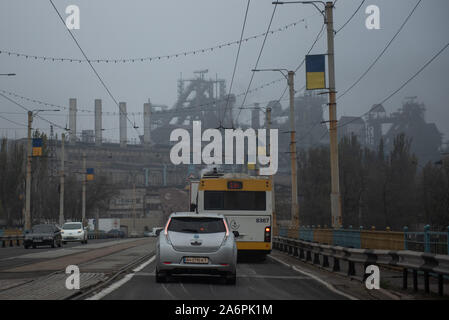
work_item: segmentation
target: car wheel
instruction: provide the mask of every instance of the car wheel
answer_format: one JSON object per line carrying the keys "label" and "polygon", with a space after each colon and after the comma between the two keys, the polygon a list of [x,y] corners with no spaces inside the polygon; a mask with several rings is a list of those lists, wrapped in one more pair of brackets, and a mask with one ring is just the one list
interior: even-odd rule
{"label": "car wheel", "polygon": [[29,248],[29,245],[24,245],[24,248],[27,249]]}
{"label": "car wheel", "polygon": [[167,278],[167,277],[166,273],[162,272],[159,272],[157,269],[156,272],[156,281],[157,283],[161,283],[166,282]]}
{"label": "car wheel", "polygon": [[32,245],[33,249],[36,249],[36,245],[34,244]]}
{"label": "car wheel", "polygon": [[236,275],[235,273],[233,274],[229,274],[225,276],[225,280],[226,284],[231,285],[235,285],[236,283]]}
{"label": "car wheel", "polygon": [[66,241],[62,241],[63,246],[64,245],[68,243]]}

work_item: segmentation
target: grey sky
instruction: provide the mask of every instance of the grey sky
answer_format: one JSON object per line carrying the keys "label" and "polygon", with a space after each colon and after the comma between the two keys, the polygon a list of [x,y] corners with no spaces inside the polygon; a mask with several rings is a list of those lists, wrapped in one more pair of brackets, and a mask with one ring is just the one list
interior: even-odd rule
{"label": "grey sky", "polygon": [[[81,29],[73,31],[89,58],[118,58],[163,55],[212,46],[239,38],[246,5],[246,0],[172,0],[160,1],[138,0],[53,0],[63,16],[66,6],[76,3],[81,11]],[[449,0],[424,0],[390,48],[368,75],[339,102],[337,107],[339,115],[361,115],[373,104],[379,102],[412,75],[449,40],[447,33],[449,25],[446,14],[449,10]],[[127,101],[128,112],[140,112],[149,97],[154,104],[174,105],[177,95],[177,80],[182,72],[184,78],[193,77],[194,70],[209,69],[209,77],[226,78],[228,87],[238,46],[232,46],[209,53],[160,61],[128,64],[94,64],[118,101]],[[103,111],[114,111],[118,110],[87,64],[37,61],[0,55],[0,73],[15,72],[16,77],[0,77],[0,89],[43,101],[68,106],[69,97],[78,98],[78,108],[94,110],[94,99],[103,98]],[[338,92],[343,92],[368,66],[391,38],[415,4],[417,0],[367,0],[356,16],[336,37],[336,84]],[[81,54],[47,0],[1,0],[0,5],[0,49],[37,55],[82,58]],[[259,68],[297,68],[324,21],[312,6],[296,5],[285,5],[277,7],[272,29],[303,19],[307,21],[285,31],[269,36],[259,64]],[[448,90],[449,54],[448,49],[413,81],[384,106],[389,113],[395,111],[406,96],[415,96],[427,105],[427,120],[436,123],[447,139],[449,132]],[[243,43],[235,80],[232,92],[238,94],[246,90],[263,38]],[[245,37],[265,32],[273,9],[272,0],[253,0],[250,6]],[[335,28],[341,26],[359,5],[360,0],[338,0],[335,16]],[[246,103],[271,100],[279,98],[286,84],[281,82],[248,96]],[[381,12],[381,30],[366,30],[364,9],[371,4],[379,5]],[[20,112],[21,114],[0,113],[4,117],[26,125],[26,116],[21,109],[0,97],[1,112]],[[252,87],[277,79],[281,75],[274,73],[256,73]],[[78,130],[93,129],[93,116],[79,113]],[[103,128],[118,128],[118,116],[104,116]],[[48,115],[47,118],[65,127],[67,120],[66,111],[61,111],[59,116]],[[12,130],[0,129],[0,134],[21,137],[26,133],[24,129]],[[325,53],[325,37],[323,37],[311,53]],[[118,129],[104,131],[104,137],[117,140],[119,133]],[[297,73],[296,88],[304,86],[304,68]],[[0,118],[0,128],[21,128]],[[49,124],[37,119],[35,126],[48,131]],[[127,137],[136,138],[136,132],[129,127]],[[142,129],[142,119],[136,116],[135,121]],[[27,102],[16,100],[31,108],[38,108]],[[247,119],[247,115],[242,112],[241,119]]]}

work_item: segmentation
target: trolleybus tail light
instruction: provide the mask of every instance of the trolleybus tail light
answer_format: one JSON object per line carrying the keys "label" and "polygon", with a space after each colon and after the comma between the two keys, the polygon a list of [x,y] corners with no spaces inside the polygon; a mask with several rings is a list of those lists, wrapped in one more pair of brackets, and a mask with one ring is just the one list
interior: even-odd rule
{"label": "trolleybus tail light", "polygon": [[271,227],[267,226],[266,228],[265,226],[265,232],[264,241],[266,242],[270,242],[271,240]]}

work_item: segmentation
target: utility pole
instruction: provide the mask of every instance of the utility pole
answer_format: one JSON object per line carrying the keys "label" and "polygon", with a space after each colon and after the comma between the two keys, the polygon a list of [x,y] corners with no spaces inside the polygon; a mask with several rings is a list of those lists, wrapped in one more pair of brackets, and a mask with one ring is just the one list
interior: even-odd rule
{"label": "utility pole", "polygon": [[297,169],[296,150],[295,127],[294,99],[294,71],[288,71],[288,81],[290,100],[290,120],[291,140],[290,144],[291,166],[291,216],[294,228],[297,229],[299,226],[299,212],[297,190]]}
{"label": "utility pole", "polygon": [[82,220],[83,226],[85,226],[86,212],[86,181],[87,177],[86,174],[86,154],[87,153],[83,152],[83,160],[82,183]]}
{"label": "utility pole", "polygon": [[133,234],[136,234],[136,200],[136,189],[135,180],[135,176],[134,174],[133,189]]}
{"label": "utility pole", "polygon": [[335,72],[334,55],[334,40],[333,17],[333,2],[326,2],[325,12],[327,27],[328,59],[329,87],[329,115],[330,127],[329,131],[330,139],[330,151],[331,173],[331,196],[330,194],[331,205],[332,227],[335,228],[340,228],[342,224],[340,191],[339,186],[339,175],[338,152],[336,102]]}
{"label": "utility pole", "polygon": [[60,201],[59,220],[59,224],[62,226],[64,222],[64,192],[65,174],[64,170],[65,154],[64,147],[65,139],[65,135],[66,134],[62,133],[61,140],[61,162],[60,183]]}
{"label": "utility pole", "polygon": [[31,144],[31,135],[32,127],[33,115],[32,111],[28,111],[28,122],[27,145],[27,154],[26,177],[26,194],[25,217],[25,230],[30,230],[31,228],[30,200],[31,194],[31,159],[32,155]]}

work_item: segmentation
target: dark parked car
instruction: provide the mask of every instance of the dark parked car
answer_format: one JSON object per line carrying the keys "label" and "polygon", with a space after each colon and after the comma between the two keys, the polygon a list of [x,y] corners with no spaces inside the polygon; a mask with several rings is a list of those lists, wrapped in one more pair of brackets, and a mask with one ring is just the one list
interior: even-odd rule
{"label": "dark parked car", "polygon": [[25,233],[24,244],[25,249],[28,249],[31,245],[34,249],[38,246],[50,246],[53,248],[57,246],[60,247],[62,246],[62,239],[61,232],[60,228],[53,224],[41,224],[33,226],[31,230]]}
{"label": "dark parked car", "polygon": [[125,232],[121,230],[117,229],[113,229],[109,231],[108,230],[108,234],[107,232],[109,238],[124,238],[125,236]]}

